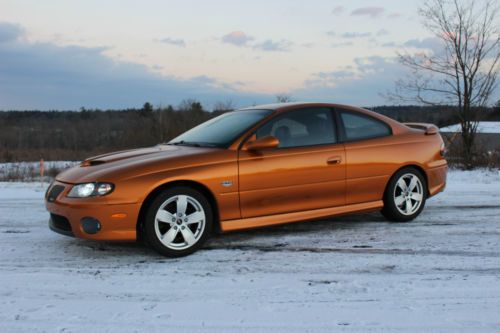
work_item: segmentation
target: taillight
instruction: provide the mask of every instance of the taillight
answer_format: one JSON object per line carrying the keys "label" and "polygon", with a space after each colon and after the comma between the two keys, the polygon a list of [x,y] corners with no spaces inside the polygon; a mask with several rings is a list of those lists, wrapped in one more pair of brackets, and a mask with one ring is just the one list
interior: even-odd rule
{"label": "taillight", "polygon": [[446,152],[446,147],[444,143],[441,143],[440,150],[440,154],[443,158],[444,157],[447,151]]}

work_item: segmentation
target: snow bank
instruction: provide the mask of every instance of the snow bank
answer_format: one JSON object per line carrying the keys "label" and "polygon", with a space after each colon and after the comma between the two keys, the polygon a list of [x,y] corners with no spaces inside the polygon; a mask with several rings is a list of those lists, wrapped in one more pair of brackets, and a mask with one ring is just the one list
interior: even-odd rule
{"label": "snow bank", "polygon": [[[0,163],[0,181],[40,181],[40,162],[13,162],[11,163]],[[74,161],[44,161],[44,167],[45,171],[44,173],[46,182],[52,177],[53,177],[62,170],[69,168],[79,163]]]}
{"label": "snow bank", "polygon": [[[477,133],[500,133],[500,122],[492,122],[482,121],[484,122],[479,122],[477,130]],[[440,129],[441,132],[461,132],[461,128],[460,124],[456,124],[441,128]]]}

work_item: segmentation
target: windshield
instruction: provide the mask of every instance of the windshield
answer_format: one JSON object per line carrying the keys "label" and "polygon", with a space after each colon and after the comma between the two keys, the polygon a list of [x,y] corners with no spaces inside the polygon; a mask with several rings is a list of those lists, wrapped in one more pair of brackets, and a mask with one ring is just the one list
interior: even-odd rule
{"label": "windshield", "polygon": [[229,112],[212,119],[201,124],[173,139],[167,144],[174,145],[204,146],[207,147],[228,147],[234,140],[259,121],[272,113],[272,110],[244,110],[240,111]]}

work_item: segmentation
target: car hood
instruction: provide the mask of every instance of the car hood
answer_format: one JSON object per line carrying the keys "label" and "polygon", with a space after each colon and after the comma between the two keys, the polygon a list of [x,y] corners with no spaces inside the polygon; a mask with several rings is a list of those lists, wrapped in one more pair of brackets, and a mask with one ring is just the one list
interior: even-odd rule
{"label": "car hood", "polygon": [[76,183],[102,181],[113,181],[120,179],[131,177],[138,174],[152,173],[165,170],[189,166],[195,164],[201,160],[206,160],[205,156],[222,149],[214,148],[196,147],[163,145],[159,145],[154,147],[135,149],[100,155],[86,159],[78,166],[69,169],[57,175],[56,180],[67,183]]}

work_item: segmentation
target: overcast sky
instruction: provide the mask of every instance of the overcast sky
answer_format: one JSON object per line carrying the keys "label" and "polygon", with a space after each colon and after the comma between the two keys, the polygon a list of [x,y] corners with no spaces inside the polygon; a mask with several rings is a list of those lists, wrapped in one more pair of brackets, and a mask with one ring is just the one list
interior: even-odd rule
{"label": "overcast sky", "polygon": [[434,47],[436,43],[422,27],[416,14],[419,1],[382,0],[378,1],[268,0],[239,1],[165,0],[93,0],[79,1],[57,0],[0,0],[0,109],[60,109],[137,107],[148,101],[155,105],[177,104],[185,98],[197,98],[209,108],[216,101],[232,100],[235,105],[242,106],[273,101],[276,94],[287,93],[296,100],[336,102],[365,106],[379,105],[388,102],[380,95],[392,89],[395,80],[405,72],[395,61],[396,50],[415,52]]}

